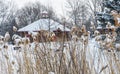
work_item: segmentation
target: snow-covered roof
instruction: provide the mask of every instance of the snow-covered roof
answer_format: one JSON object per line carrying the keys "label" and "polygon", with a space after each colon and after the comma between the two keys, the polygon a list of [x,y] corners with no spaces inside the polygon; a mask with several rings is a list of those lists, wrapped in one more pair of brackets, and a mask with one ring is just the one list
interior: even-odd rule
{"label": "snow-covered roof", "polygon": [[[49,19],[40,19],[40,20],[33,22],[33,23],[26,26],[18,30],[18,32],[26,31],[31,32],[43,30],[49,30],[49,25],[50,27],[50,31],[53,31],[58,29],[59,27],[63,32],[64,30],[64,26],[59,23],[54,21],[55,20]],[[70,31],[70,29],[66,27],[65,26],[65,31]]]}
{"label": "snow-covered roof", "polygon": [[48,12],[46,11],[44,11],[41,13],[48,14]]}

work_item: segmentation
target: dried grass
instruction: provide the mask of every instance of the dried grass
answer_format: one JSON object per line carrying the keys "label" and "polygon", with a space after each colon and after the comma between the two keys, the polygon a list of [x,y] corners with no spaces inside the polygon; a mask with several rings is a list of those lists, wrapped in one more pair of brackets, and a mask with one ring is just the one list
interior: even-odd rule
{"label": "dried grass", "polygon": [[[44,43],[44,42],[39,44],[35,44],[35,47],[33,48],[26,45],[24,45],[23,49],[22,47],[20,53],[18,50],[14,50],[11,52],[18,52],[15,54],[11,54],[11,56],[8,55],[11,53],[6,53],[7,50],[1,49],[0,53],[2,53],[0,56],[0,58],[3,60],[0,60],[0,64],[2,64],[0,68],[1,74],[47,74],[50,72],[52,72],[56,74],[120,74],[120,60],[119,62],[120,57],[119,57],[115,55],[119,55],[118,54],[110,52],[108,53],[109,52],[100,51],[100,49],[97,49],[95,47],[92,49],[90,49],[90,46],[86,45],[79,41],[77,42],[68,41],[66,42],[49,42]],[[92,50],[94,50],[96,49],[96,53],[92,53]],[[53,48],[55,45],[55,49],[51,48],[51,44]],[[11,60],[11,57],[15,58]],[[96,56],[97,58],[97,59],[95,58]],[[10,50],[9,48],[8,50]],[[60,51],[57,51],[58,50]],[[108,65],[105,65],[106,64]]]}

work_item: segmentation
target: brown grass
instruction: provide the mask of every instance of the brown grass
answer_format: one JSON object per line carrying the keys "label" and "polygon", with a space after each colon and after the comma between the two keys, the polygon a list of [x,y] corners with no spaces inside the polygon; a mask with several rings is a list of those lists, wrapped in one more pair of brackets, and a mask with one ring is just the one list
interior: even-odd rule
{"label": "brown grass", "polygon": [[[119,52],[110,52],[102,51],[94,46],[91,50],[89,45],[85,45],[80,41],[76,42],[70,41],[66,42],[55,42],[57,43],[52,42],[48,43],[50,42],[43,43],[45,42],[39,44],[35,44],[35,47],[33,48],[26,45],[22,48],[21,47],[21,51],[17,50],[12,50],[12,53],[8,52],[4,49],[0,50],[0,58],[3,60],[0,60],[0,64],[2,64],[0,68],[0,70],[1,74],[48,74],[48,72],[53,72],[56,74],[120,74],[120,63],[119,58],[120,60]],[[95,50],[96,52],[97,53],[92,53],[92,50]],[[11,59],[12,56],[14,59],[15,60]],[[13,52],[16,52],[15,55]],[[53,47],[55,48],[51,48],[51,46]],[[11,54],[11,56],[9,56],[10,54]],[[8,50],[10,50],[9,48]],[[96,57],[98,58],[95,58]]]}

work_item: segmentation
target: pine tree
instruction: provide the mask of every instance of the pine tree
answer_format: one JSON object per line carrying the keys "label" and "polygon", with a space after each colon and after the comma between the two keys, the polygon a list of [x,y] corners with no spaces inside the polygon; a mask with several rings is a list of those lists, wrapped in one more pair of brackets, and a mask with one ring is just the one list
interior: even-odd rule
{"label": "pine tree", "polygon": [[109,12],[113,10],[117,10],[115,11],[120,12],[120,0],[106,0],[106,2],[105,0],[103,4],[104,6],[104,7],[108,8],[110,11]]}
{"label": "pine tree", "polygon": [[120,13],[120,0],[104,0],[103,3],[103,12],[99,12],[95,14],[97,14],[97,21],[99,22],[98,25],[99,25],[103,28],[105,28],[108,22],[112,23],[111,24],[111,25],[115,25],[115,21],[113,16],[109,13],[112,13],[110,12],[114,10],[115,11],[118,13]]}

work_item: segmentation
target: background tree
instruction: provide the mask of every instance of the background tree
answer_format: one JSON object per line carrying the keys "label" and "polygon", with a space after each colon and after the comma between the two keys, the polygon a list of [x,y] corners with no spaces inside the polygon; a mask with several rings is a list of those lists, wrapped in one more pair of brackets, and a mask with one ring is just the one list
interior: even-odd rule
{"label": "background tree", "polygon": [[5,1],[1,0],[0,1],[0,34],[3,35],[6,33],[7,30],[8,32],[12,33],[12,26],[15,25],[15,19],[16,9],[17,9],[15,5],[12,0],[3,0]]}
{"label": "background tree", "polygon": [[76,26],[81,26],[83,22],[83,24],[84,24],[88,16],[89,12],[87,7],[86,6],[84,1],[80,0],[68,0],[66,1],[67,5],[66,6],[68,10],[67,11],[69,18],[71,18],[73,24],[78,25]]}
{"label": "background tree", "polygon": [[110,13],[110,11],[115,10],[118,12],[120,12],[120,0],[105,0],[103,3],[104,7],[105,7],[110,10],[109,11],[108,13]]}
{"label": "background tree", "polygon": [[88,8],[90,13],[89,12],[90,18],[91,20],[89,21],[94,21],[94,23],[97,23],[96,18],[96,12],[100,12],[103,11],[103,1],[105,0],[85,0],[85,3]]}
{"label": "background tree", "polygon": [[18,10],[17,14],[19,15],[16,16],[16,20],[18,27],[23,27],[31,23],[33,23],[33,22],[38,20],[42,18],[42,12],[47,11],[48,13],[49,18],[56,20],[56,18],[57,20],[56,15],[52,7],[49,6],[47,7],[43,5],[39,2],[37,2],[33,3],[26,4],[26,6],[25,6],[19,10]]}
{"label": "background tree", "polygon": [[[103,3],[103,8],[102,6],[103,10],[102,12],[98,12],[97,14],[97,18],[99,19],[96,19],[100,22],[98,24],[102,26],[100,27],[106,27],[107,23],[110,22],[112,26],[113,25],[119,25],[118,20],[117,22],[117,17],[119,17],[120,15],[118,14],[120,10],[120,1],[118,0],[104,0]],[[116,11],[117,14],[115,16],[111,14],[111,11],[114,11],[112,10]]]}

